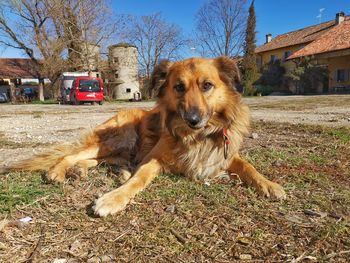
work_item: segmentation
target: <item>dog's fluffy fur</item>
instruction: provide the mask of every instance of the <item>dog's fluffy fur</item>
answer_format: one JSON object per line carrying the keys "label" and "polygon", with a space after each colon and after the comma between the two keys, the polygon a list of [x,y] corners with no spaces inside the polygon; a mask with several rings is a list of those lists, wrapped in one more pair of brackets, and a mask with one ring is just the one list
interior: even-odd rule
{"label": "dog's fluffy fur", "polygon": [[[76,166],[80,168],[82,176],[86,176],[88,168],[95,166],[103,161],[121,167],[124,183],[121,187],[102,196],[95,203],[94,210],[97,215],[104,216],[115,213],[125,208],[131,198],[150,184],[153,179],[162,172],[166,171],[177,174],[182,174],[196,180],[206,179],[217,175],[222,171],[226,171],[230,174],[238,175],[243,182],[256,188],[258,192],[266,196],[278,199],[285,198],[285,192],[281,186],[268,180],[256,171],[254,167],[239,157],[238,152],[244,136],[248,133],[249,119],[249,111],[247,106],[241,101],[241,97],[235,88],[240,79],[238,68],[232,60],[226,57],[220,57],[215,59],[193,58],[177,62],[162,61],[155,69],[152,78],[152,89],[159,95],[156,107],[149,111],[137,109],[119,112],[112,118],[97,127],[77,144],[57,147],[46,153],[10,166],[8,169],[39,170],[48,170],[48,176],[50,180],[62,182],[69,168]],[[227,129],[228,143],[227,158],[224,158],[224,129]]]}

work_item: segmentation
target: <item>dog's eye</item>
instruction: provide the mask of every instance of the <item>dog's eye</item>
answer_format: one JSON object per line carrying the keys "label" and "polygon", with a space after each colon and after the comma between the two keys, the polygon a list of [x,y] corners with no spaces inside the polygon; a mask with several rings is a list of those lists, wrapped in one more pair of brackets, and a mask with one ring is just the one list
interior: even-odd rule
{"label": "dog's eye", "polygon": [[209,82],[205,82],[203,85],[203,90],[206,91],[211,90],[209,89],[213,88],[213,84]]}
{"label": "dog's eye", "polygon": [[183,83],[178,83],[180,84],[175,85],[175,87],[174,87],[177,92],[182,93],[185,91],[185,87]]}

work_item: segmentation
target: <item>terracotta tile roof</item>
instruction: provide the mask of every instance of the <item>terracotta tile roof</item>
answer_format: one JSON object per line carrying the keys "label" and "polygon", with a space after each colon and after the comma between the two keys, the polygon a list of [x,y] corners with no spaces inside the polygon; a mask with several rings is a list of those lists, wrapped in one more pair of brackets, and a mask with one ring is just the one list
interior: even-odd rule
{"label": "terracotta tile roof", "polygon": [[346,49],[350,49],[350,20],[347,20],[329,30],[319,38],[309,44],[296,52],[287,58],[290,59],[305,56],[334,51]]}
{"label": "terracotta tile roof", "polygon": [[[333,28],[336,24],[334,19],[330,21],[326,22],[294,31],[277,36],[271,40],[272,41],[256,48],[256,53],[258,53],[276,49],[295,45],[300,44],[306,44],[311,42],[318,38],[326,32]],[[345,19],[346,21],[350,21],[350,16],[346,16]]]}
{"label": "terracotta tile roof", "polygon": [[18,58],[0,58],[0,78],[38,78],[39,74],[39,70],[37,64],[35,64],[32,60],[28,59]]}

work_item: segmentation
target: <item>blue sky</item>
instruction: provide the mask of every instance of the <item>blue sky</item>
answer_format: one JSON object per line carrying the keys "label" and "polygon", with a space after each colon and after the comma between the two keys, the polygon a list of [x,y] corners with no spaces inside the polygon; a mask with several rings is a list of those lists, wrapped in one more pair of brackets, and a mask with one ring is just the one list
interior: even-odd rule
{"label": "blue sky", "polygon": [[[264,44],[266,33],[271,33],[273,36],[319,23],[319,18],[315,18],[320,14],[320,9],[323,9],[321,21],[323,22],[334,19],[337,12],[344,11],[346,15],[350,15],[350,0],[295,0],[291,1],[283,0],[255,0],[255,4],[257,20],[257,45]],[[140,15],[144,15],[161,12],[167,21],[177,24],[182,27],[185,33],[190,35],[194,28],[195,15],[200,6],[206,1],[204,0],[111,0],[111,8],[117,13]],[[24,57],[19,50],[7,49],[0,49],[0,57]]]}

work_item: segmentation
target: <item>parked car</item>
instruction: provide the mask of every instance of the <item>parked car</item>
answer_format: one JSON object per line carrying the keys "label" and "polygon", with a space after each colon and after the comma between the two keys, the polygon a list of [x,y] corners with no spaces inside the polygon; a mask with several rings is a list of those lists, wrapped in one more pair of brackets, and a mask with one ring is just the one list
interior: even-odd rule
{"label": "parked car", "polygon": [[37,93],[33,87],[24,87],[21,92],[21,95],[25,97],[30,101],[36,98],[37,98]]}
{"label": "parked car", "polygon": [[60,78],[61,82],[61,88],[60,86],[61,93],[61,97],[58,99],[64,104],[69,104],[73,102],[70,99],[70,95],[73,83],[73,81],[78,77],[85,76],[87,77],[88,75],[89,77],[88,72],[63,72]]}
{"label": "parked car", "polygon": [[4,103],[2,102],[8,102],[9,100],[9,99],[6,93],[5,92],[1,92],[0,95],[0,102]]}
{"label": "parked car", "polygon": [[104,99],[103,88],[103,83],[101,78],[83,76],[81,77],[77,77],[73,82],[69,97],[72,104],[79,105],[77,104],[82,104],[86,102],[92,103],[98,102],[101,106],[102,104]]}

